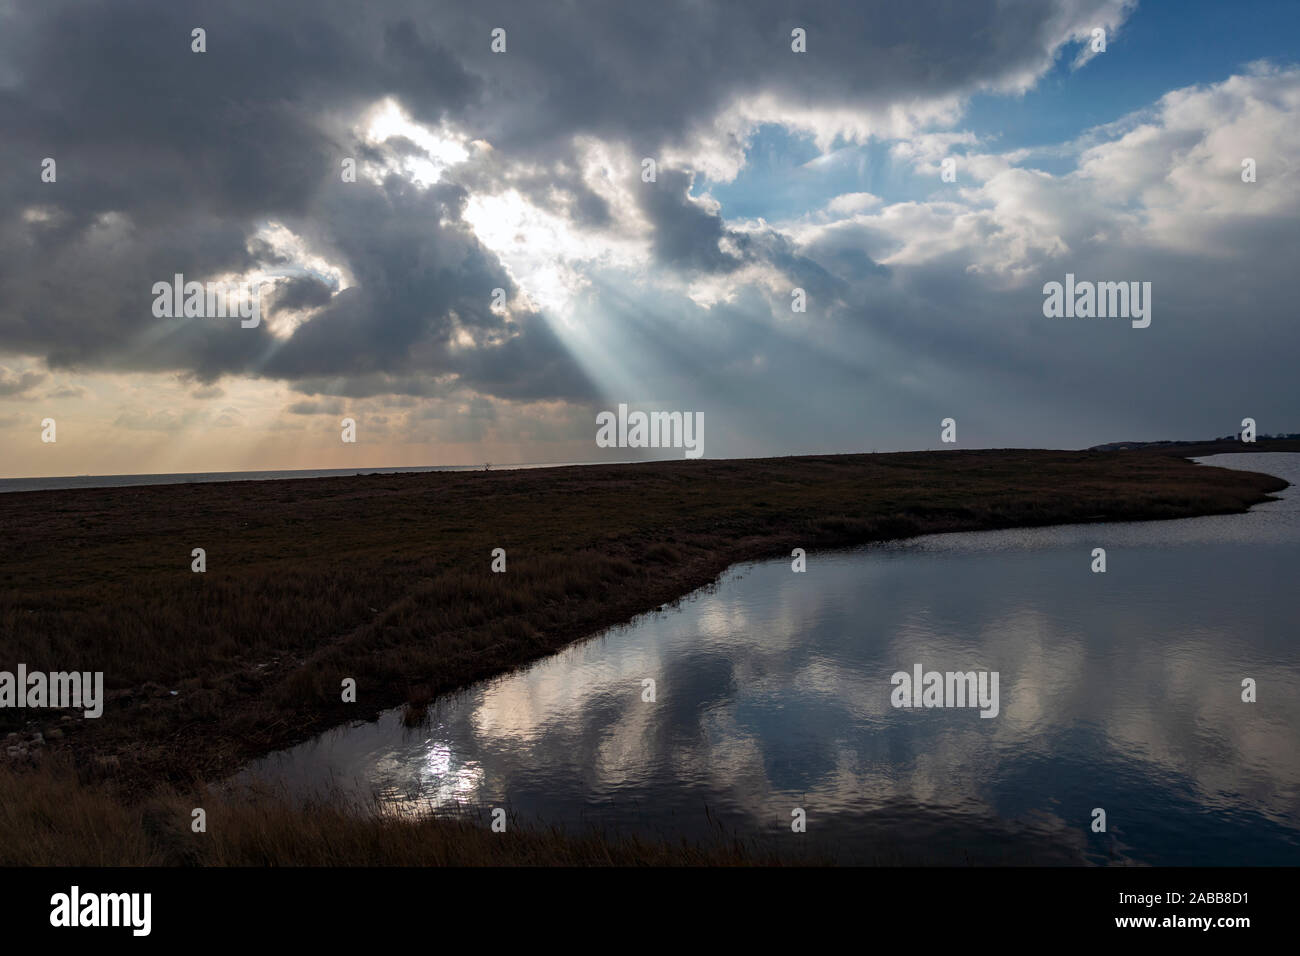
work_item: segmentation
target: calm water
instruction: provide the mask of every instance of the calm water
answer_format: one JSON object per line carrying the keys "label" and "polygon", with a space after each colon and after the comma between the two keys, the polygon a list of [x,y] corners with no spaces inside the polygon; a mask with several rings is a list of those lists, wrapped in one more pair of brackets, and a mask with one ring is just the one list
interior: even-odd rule
{"label": "calm water", "polygon": [[[809,557],[807,574],[793,574],[788,559],[736,566],[714,587],[511,675],[439,700],[423,728],[404,729],[396,710],[371,723],[341,729],[251,765],[244,774],[305,796],[327,788],[381,796],[411,809],[506,807],[520,820],[701,837],[718,828],[786,846],[814,847],[847,862],[1063,862],[1178,864],[1300,864],[1300,663],[1294,602],[1300,569],[1300,496],[1294,486],[1245,516],[945,535]],[[984,720],[975,709],[894,709],[890,676],[920,663],[929,671],[998,671],[1000,714]],[[1268,472],[1300,484],[1300,454],[1216,455],[1214,464]],[[791,833],[791,809],[806,809],[808,833]],[[1107,549],[1107,573],[1090,572],[1093,547]],[[1258,703],[1241,702],[1241,680],[1258,683]],[[1089,830],[1095,807],[1107,811],[1107,833]],[[644,678],[656,681],[656,702],[642,701]]]}

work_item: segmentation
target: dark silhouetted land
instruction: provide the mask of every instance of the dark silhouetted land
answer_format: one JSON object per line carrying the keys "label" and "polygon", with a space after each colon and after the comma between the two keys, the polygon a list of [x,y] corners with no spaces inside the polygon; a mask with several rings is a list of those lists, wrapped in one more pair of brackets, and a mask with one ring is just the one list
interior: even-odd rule
{"label": "dark silhouetted land", "polygon": [[[47,740],[37,760],[71,760],[85,785],[107,785],[132,807],[163,785],[184,787],[229,773],[245,761],[338,724],[442,693],[519,666],[707,584],[737,561],[850,545],[920,534],[1067,523],[1159,519],[1241,512],[1287,485],[1271,476],[1196,465],[1179,456],[1227,451],[1300,450],[1300,441],[1119,451],[983,450],[718,461],[703,460],[489,472],[451,472],[11,493],[0,498],[0,669],[103,671],[110,698],[101,719],[60,721],[60,712],[0,710],[0,730],[17,730],[34,719]],[[358,703],[341,702],[342,679],[357,680]],[[491,573],[492,549],[507,551],[507,573]],[[190,571],[194,547],[206,549],[207,573]]]}

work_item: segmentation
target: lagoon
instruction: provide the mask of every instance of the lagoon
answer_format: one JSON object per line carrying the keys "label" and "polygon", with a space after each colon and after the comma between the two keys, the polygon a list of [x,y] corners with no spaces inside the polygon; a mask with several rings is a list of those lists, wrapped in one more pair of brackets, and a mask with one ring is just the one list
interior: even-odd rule
{"label": "lagoon", "polygon": [[[1294,598],[1300,565],[1300,454],[1214,455],[1213,465],[1274,473],[1294,483],[1280,497],[1245,514],[1154,522],[1077,525],[931,536],[808,556],[806,573],[793,573],[789,558],[743,564],[677,603],[512,673],[436,700],[423,727],[406,728],[398,709],[253,762],[237,779],[265,781],[298,797],[334,792],[379,798],[411,811],[474,812],[505,806],[517,821],[677,838],[725,834],[818,852],[848,863],[1019,863],[1201,865],[1300,864],[1300,662]],[[890,676],[920,664],[938,671],[991,671],[1000,674],[1000,709],[995,719],[982,719],[978,708],[895,708]],[[1106,573],[1090,570],[1098,546],[1108,552]],[[1242,702],[1242,680],[1256,681],[1258,701]],[[1096,808],[1105,809],[1107,832],[1091,831]],[[806,811],[807,833],[790,829],[797,810]]]}

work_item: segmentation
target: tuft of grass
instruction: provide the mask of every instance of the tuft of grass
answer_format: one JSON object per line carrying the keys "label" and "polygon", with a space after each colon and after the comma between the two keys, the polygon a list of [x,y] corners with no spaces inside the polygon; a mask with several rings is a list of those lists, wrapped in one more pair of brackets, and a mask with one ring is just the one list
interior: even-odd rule
{"label": "tuft of grass", "polygon": [[425,686],[412,691],[405,707],[402,720],[404,727],[416,727],[424,723],[427,718],[428,709],[433,699],[433,693],[429,687]]}

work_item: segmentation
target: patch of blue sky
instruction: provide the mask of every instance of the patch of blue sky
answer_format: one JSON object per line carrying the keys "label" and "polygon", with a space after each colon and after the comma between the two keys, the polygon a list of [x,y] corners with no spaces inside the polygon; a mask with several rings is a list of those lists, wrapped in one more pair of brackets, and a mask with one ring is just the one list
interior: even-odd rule
{"label": "patch of blue sky", "polygon": [[[1072,66],[1080,45],[1061,49],[1055,66],[1024,96],[980,94],[972,98],[960,125],[974,132],[995,151],[1054,146],[1072,141],[1090,130],[1151,106],[1169,91],[1189,86],[1221,82],[1256,60],[1270,60],[1282,66],[1300,58],[1300,4],[1294,0],[1252,0],[1243,4],[1218,0],[1158,0],[1141,4],[1109,40],[1107,50],[1077,69]],[[1064,171],[1071,165],[1062,161],[1056,164]]]}
{"label": "patch of blue sky", "polygon": [[[1107,50],[1080,67],[1072,65],[1082,45],[1063,47],[1053,68],[1023,95],[979,94],[972,97],[955,129],[974,133],[980,140],[976,150],[1001,153],[1024,149],[1031,151],[1020,164],[1061,176],[1075,168],[1076,154],[1066,147],[1093,128],[1113,123],[1155,105],[1169,90],[1221,81],[1261,59],[1288,66],[1300,59],[1300,3],[1295,0],[1252,0],[1248,3],[1230,3],[1219,0],[1158,0],[1141,4],[1108,41]],[[767,125],[756,131],[747,150],[745,166],[733,182],[695,181],[694,195],[706,192],[721,203],[725,219],[764,219],[775,222],[807,215],[843,193],[870,192],[887,203],[934,198],[937,188],[934,176],[917,176],[910,163],[891,156],[892,143],[876,141],[837,148],[822,156],[810,138],[777,125]],[[959,157],[967,148],[959,145],[953,152]]]}
{"label": "patch of blue sky", "polygon": [[868,192],[890,202],[928,197],[936,187],[932,177],[917,177],[909,164],[891,158],[892,143],[879,141],[845,146],[821,155],[809,136],[798,134],[778,125],[765,125],[753,135],[746,154],[746,164],[735,180],[724,184],[697,177],[693,193],[698,196],[706,191],[723,206],[722,212],[727,219],[766,219],[771,223],[796,218],[820,208],[835,197],[847,193]]}

